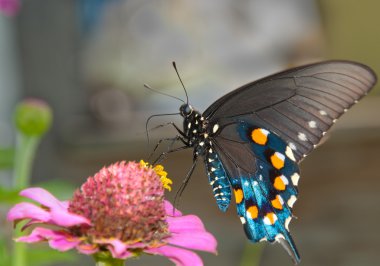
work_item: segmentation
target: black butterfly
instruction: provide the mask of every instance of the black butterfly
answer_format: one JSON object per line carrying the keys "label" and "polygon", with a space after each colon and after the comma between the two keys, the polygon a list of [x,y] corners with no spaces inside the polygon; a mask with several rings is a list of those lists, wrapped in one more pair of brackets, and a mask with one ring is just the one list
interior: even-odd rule
{"label": "black butterfly", "polygon": [[227,94],[215,102],[202,114],[194,109],[186,102],[180,108],[180,114],[184,118],[182,130],[175,126],[180,134],[177,138],[185,144],[184,148],[194,148],[193,165],[187,177],[190,176],[199,156],[203,157],[210,184],[220,210],[226,211],[230,203],[233,190],[237,207],[237,211],[249,239],[254,242],[262,241],[279,242],[287,251],[296,264],[301,260],[289,231],[289,224],[292,218],[292,209],[298,195],[299,162],[314,149],[324,135],[340,116],[361,99],[376,84],[376,74],[368,67],[358,63],[346,61],[328,61],[295,68],[281,72],[245,85]]}

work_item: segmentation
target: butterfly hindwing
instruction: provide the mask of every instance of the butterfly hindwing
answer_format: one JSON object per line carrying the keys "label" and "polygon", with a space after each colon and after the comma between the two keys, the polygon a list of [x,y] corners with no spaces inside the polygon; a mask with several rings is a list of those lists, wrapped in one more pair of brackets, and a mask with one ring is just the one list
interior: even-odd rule
{"label": "butterfly hindwing", "polygon": [[[216,150],[221,159],[231,183],[237,205],[237,211],[245,230],[247,237],[254,242],[266,240],[270,242],[277,241],[284,245],[295,261],[299,261],[299,256],[289,232],[288,226],[292,217],[292,208],[297,198],[298,191],[297,187],[299,175],[298,167],[291,149],[285,142],[274,133],[263,128],[240,121],[225,126],[214,141]],[[248,161],[253,162],[254,167],[247,167],[239,157],[242,153]],[[229,145],[233,145],[236,149],[231,149]],[[246,158],[250,155],[254,158]]]}

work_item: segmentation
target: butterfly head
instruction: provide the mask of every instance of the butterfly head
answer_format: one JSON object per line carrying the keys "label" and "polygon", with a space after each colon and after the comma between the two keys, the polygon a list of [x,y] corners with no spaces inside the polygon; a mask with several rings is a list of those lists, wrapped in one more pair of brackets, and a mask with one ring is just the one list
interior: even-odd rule
{"label": "butterfly head", "polygon": [[188,117],[192,114],[194,109],[193,108],[192,106],[186,103],[182,105],[181,105],[179,110],[182,117]]}

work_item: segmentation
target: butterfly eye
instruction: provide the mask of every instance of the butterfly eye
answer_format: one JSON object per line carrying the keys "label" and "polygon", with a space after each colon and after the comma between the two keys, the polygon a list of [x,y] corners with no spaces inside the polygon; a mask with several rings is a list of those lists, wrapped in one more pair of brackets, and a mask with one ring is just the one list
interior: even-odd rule
{"label": "butterfly eye", "polygon": [[182,106],[181,104],[180,111],[181,115],[184,117],[185,117],[189,116],[192,112],[193,111],[192,107],[188,104],[183,104]]}

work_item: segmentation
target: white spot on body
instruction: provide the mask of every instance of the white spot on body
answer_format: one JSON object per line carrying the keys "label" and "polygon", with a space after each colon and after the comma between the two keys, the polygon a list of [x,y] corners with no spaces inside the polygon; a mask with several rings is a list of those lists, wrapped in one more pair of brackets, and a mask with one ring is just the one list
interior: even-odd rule
{"label": "white spot on body", "polygon": [[298,173],[294,173],[291,177],[291,178],[293,185],[298,186],[298,184],[300,176]]}
{"label": "white spot on body", "polygon": [[213,162],[215,160],[210,158],[209,157],[208,162]]}
{"label": "white spot on body", "polygon": [[317,126],[316,121],[309,121],[308,124],[310,128],[316,128],[316,124]]}
{"label": "white spot on body", "polygon": [[204,121],[204,117],[201,117],[200,120],[203,121]]}
{"label": "white spot on body", "polygon": [[210,147],[209,152],[210,153],[214,152],[213,151]]}
{"label": "white spot on body", "polygon": [[306,136],[304,133],[299,132],[298,134],[298,138],[302,141],[307,141],[307,137]]}
{"label": "white spot on body", "polygon": [[195,124],[198,125],[198,120],[197,121],[196,119]]}
{"label": "white spot on body", "polygon": [[198,132],[197,131],[195,128],[192,132],[193,132],[194,134]]}
{"label": "white spot on body", "polygon": [[319,112],[321,115],[326,116],[327,114],[327,112],[323,110],[320,110]]}
{"label": "white spot on body", "polygon": [[199,143],[200,146],[204,146],[204,142],[203,141]]}
{"label": "white spot on body", "polygon": [[249,182],[247,181],[245,181],[244,184],[245,186],[249,186]]}
{"label": "white spot on body", "polygon": [[263,177],[260,173],[259,178],[259,180],[262,181],[263,179]]}
{"label": "white spot on body", "polygon": [[216,133],[218,131],[219,127],[218,123],[217,125],[216,123],[213,127],[213,133]]}
{"label": "white spot on body", "polygon": [[240,217],[240,220],[243,225],[244,223],[245,225],[246,221],[244,217]]}
{"label": "white spot on body", "polygon": [[297,199],[296,196],[292,195],[291,195],[287,202],[288,206],[291,208],[292,208]]}
{"label": "white spot on body", "polygon": [[188,123],[188,127],[190,130],[191,126],[191,122]]}
{"label": "white spot on body", "polygon": [[296,160],[293,153],[292,149],[288,146],[287,145],[285,153],[287,156],[289,158],[293,161],[297,161]]}
{"label": "white spot on body", "polygon": [[253,186],[257,186],[258,184],[257,180],[256,182],[255,180],[253,183]]}
{"label": "white spot on body", "polygon": [[208,134],[206,133],[204,133],[204,138],[208,138]]}
{"label": "white spot on body", "polygon": [[[211,167],[210,171],[212,172],[216,171],[216,168],[212,167]],[[217,178],[214,179],[217,180]]]}

